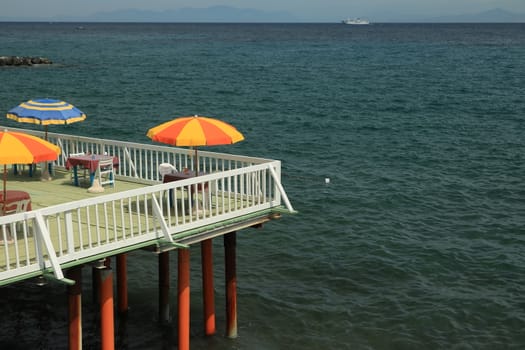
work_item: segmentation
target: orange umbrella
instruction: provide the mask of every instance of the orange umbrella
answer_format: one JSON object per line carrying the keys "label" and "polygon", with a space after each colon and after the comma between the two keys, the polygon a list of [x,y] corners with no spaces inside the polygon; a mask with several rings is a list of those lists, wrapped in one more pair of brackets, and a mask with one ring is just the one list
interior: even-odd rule
{"label": "orange umbrella", "polygon": [[6,187],[7,175],[6,164],[29,164],[47,161],[56,160],[61,152],[59,147],[49,142],[35,136],[19,132],[10,132],[6,131],[0,131],[0,164],[4,164],[3,189],[4,198],[6,198]]}
{"label": "orange umbrella", "polygon": [[147,135],[151,140],[176,146],[192,146],[195,150],[195,167],[196,175],[198,175],[198,163],[197,146],[208,145],[206,146],[232,144],[244,140],[244,136],[233,126],[218,119],[194,115],[177,118],[159,125],[148,130]]}

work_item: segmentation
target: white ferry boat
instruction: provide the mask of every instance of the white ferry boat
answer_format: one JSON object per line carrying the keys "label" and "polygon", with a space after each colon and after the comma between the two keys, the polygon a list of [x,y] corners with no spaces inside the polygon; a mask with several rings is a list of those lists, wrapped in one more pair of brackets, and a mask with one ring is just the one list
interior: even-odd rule
{"label": "white ferry boat", "polygon": [[343,25],[344,24],[355,25],[369,25],[370,23],[368,20],[359,18],[354,18],[356,19],[346,19],[342,20]]}

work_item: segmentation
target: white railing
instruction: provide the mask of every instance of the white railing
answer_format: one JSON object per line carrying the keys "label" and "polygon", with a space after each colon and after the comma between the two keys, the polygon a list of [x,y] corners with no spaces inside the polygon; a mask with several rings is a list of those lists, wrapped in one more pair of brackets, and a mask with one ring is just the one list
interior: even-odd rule
{"label": "white railing", "polygon": [[[207,175],[161,184],[156,166],[163,162],[169,162],[180,168],[192,168],[192,155],[186,150],[168,147],[95,139],[50,133],[47,139],[60,145],[66,154],[78,151],[118,155],[121,161],[117,176],[151,184],[142,188],[61,204],[27,212],[0,217],[0,282],[38,274],[45,270],[52,271],[57,279],[64,279],[61,266],[109,255],[113,252],[124,251],[142,246],[164,243],[176,245],[179,240],[215,225],[225,225],[245,216],[281,206],[282,200],[291,213],[294,211],[280,183],[281,170],[279,161],[206,152],[199,152],[202,169]],[[54,166],[63,166],[66,160],[62,156]]]}
{"label": "white railing", "polygon": [[[62,152],[58,159],[54,162],[55,166],[64,167],[69,154],[83,152],[87,154],[107,154],[117,156],[120,162],[116,177],[132,179],[138,182],[153,183],[161,180],[158,170],[158,165],[165,162],[172,164],[179,170],[185,169],[194,170],[195,166],[195,153],[193,149],[158,145],[154,145],[95,138],[48,132],[47,137],[48,141],[57,145],[61,148]],[[198,148],[199,173],[210,173],[242,168],[252,165],[266,163],[273,160],[205,151],[204,147]],[[42,131],[0,126],[2,130],[7,129],[11,131],[23,132],[44,138],[45,133]]]}
{"label": "white railing", "polygon": [[[99,154],[107,154],[117,156],[121,162],[117,172],[117,176],[146,182],[157,181],[161,180],[158,170],[158,165],[162,163],[169,163],[175,166],[179,171],[183,169],[195,170],[195,151],[191,149],[157,145],[151,145],[129,142],[75,136],[53,133],[48,133],[48,140],[60,146],[63,152],[55,164],[59,166],[65,166],[67,158],[70,153],[81,152]],[[265,163],[271,161],[266,159],[211,152],[207,152],[202,147],[198,152],[198,173],[210,173],[242,168],[252,165]],[[37,135],[42,137],[43,133],[32,131]]]}

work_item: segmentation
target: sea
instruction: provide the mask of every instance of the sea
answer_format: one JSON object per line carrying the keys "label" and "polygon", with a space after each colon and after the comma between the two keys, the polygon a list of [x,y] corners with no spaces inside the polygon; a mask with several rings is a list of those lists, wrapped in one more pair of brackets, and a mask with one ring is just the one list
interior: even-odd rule
{"label": "sea", "polygon": [[[205,150],[282,160],[282,184],[297,214],[287,214],[258,228],[237,232],[238,337],[226,337],[223,239],[213,241],[217,334],[208,338],[204,332],[199,246],[191,248],[191,348],[201,350],[247,349],[252,350],[295,349],[525,349],[525,24],[443,24],[391,23],[356,26],[338,24],[112,23],[0,23],[0,56],[44,56],[53,61],[53,65],[26,67],[0,67],[0,110],[5,112],[27,99],[54,98],[72,103],[88,115],[84,122],[49,128],[54,132],[145,143],[151,143],[145,134],[150,127],[180,116],[199,114],[228,121],[244,134],[245,140],[231,146],[210,147]],[[0,348],[5,349],[68,349],[67,287],[50,281],[43,287],[31,280],[0,288]],[[127,317],[115,317],[115,341],[117,349],[177,349],[176,254],[172,254],[171,321],[159,321],[157,256],[141,250],[128,255],[129,310]],[[92,296],[90,268],[83,268],[83,349],[100,349],[98,310]],[[4,119],[1,127],[41,128]]]}

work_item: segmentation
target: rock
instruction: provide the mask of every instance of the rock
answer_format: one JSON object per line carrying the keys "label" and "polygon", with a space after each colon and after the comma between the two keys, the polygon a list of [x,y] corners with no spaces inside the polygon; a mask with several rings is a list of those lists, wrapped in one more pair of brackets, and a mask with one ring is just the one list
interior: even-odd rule
{"label": "rock", "polygon": [[0,66],[31,66],[37,64],[52,64],[52,61],[50,59],[43,57],[30,57],[26,56],[22,57],[18,56],[0,56]]}

